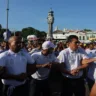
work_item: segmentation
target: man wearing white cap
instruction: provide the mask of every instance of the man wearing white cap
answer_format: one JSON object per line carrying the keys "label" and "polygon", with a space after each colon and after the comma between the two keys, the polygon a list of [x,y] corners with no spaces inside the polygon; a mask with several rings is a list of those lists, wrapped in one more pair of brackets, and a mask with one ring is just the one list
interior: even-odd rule
{"label": "man wearing white cap", "polygon": [[32,77],[34,80],[36,85],[35,88],[35,96],[40,96],[40,95],[42,91],[42,96],[49,96],[50,92],[49,91],[48,78],[52,64],[55,64],[52,62],[57,62],[57,58],[55,56],[54,57],[53,50],[55,46],[51,41],[45,41],[42,45],[42,51],[40,52],[34,53],[31,55],[34,60],[35,60],[35,65],[36,63],[37,70],[32,76]]}

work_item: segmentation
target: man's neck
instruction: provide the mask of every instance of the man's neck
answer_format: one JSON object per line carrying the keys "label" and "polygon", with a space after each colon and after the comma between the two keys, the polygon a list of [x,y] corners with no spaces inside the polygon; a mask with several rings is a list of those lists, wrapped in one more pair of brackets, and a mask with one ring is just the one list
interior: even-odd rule
{"label": "man's neck", "polygon": [[10,50],[14,53],[18,53],[19,51],[18,52],[11,49]]}
{"label": "man's neck", "polygon": [[71,51],[76,51],[77,49],[74,50],[73,48],[69,47]]}
{"label": "man's neck", "polygon": [[48,56],[48,54],[44,54],[42,50],[41,52],[44,56]]}

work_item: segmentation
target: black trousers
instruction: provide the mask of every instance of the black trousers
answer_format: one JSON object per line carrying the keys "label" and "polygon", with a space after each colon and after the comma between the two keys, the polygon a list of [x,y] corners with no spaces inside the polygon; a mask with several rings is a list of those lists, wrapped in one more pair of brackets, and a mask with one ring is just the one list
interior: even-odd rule
{"label": "black trousers", "polygon": [[44,80],[38,80],[32,79],[30,85],[30,94],[29,92],[30,95],[28,96],[50,96],[50,92],[49,88],[48,79]]}
{"label": "black trousers", "polygon": [[73,94],[76,96],[85,96],[85,91],[84,80],[82,78],[76,79],[70,79],[65,77],[63,78],[62,87],[62,91],[61,96],[73,96]]}
{"label": "black trousers", "polygon": [[89,90],[91,91],[92,88],[95,82],[96,81],[90,80],[92,79],[87,78]]}
{"label": "black trousers", "polygon": [[[14,88],[10,90],[9,89],[9,88],[11,86],[7,85],[3,85],[3,96],[28,96],[28,84],[27,83],[22,85],[21,85]],[[8,89],[9,91],[8,93]]]}

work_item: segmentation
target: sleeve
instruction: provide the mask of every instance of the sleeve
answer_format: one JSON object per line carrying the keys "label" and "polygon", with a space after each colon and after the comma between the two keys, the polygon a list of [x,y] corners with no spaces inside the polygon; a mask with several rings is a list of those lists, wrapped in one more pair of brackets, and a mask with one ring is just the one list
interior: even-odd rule
{"label": "sleeve", "polygon": [[0,66],[4,67],[6,64],[6,58],[1,52],[0,57]]}
{"label": "sleeve", "polygon": [[34,61],[35,63],[37,58],[38,59],[36,54],[33,53],[31,56],[32,59],[33,57]]}
{"label": "sleeve", "polygon": [[82,57],[82,59],[89,59],[89,56],[85,53],[81,55]]}
{"label": "sleeve", "polygon": [[51,61],[55,62],[59,62],[58,58],[53,54],[52,56],[53,60]]}
{"label": "sleeve", "polygon": [[34,64],[36,62],[34,60],[29,53],[26,53],[27,63],[30,64]]}
{"label": "sleeve", "polygon": [[[79,48],[79,52],[81,53],[81,58],[84,59],[89,59],[89,57],[85,50],[81,48]],[[87,51],[88,51],[88,50],[87,49]]]}
{"label": "sleeve", "polygon": [[65,56],[63,52],[62,51],[58,54],[60,55],[57,57],[59,63],[64,63],[65,61]]}

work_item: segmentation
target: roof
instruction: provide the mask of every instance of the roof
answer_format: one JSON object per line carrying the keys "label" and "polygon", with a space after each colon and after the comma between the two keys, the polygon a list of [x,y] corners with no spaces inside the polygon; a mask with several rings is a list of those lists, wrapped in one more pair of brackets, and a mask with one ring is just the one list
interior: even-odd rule
{"label": "roof", "polygon": [[61,33],[65,33],[61,30],[57,30],[52,33],[54,34],[59,33],[63,34]]}
{"label": "roof", "polygon": [[66,30],[66,32],[65,32],[61,30],[57,30],[53,32],[53,34],[57,34],[70,33],[82,33],[80,34],[87,33],[81,30]]}

